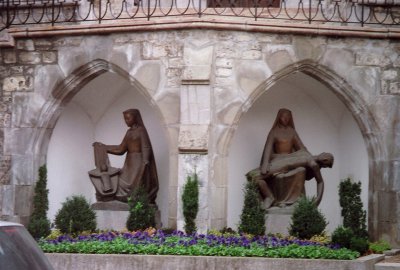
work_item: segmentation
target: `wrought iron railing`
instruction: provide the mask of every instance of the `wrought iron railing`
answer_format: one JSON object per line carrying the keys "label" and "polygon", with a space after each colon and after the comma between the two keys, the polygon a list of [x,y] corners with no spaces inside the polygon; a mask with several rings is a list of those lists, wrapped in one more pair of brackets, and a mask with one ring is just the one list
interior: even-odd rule
{"label": "wrought iron railing", "polygon": [[40,24],[44,25],[101,23],[106,22],[110,23],[143,19],[148,20],[153,20],[175,16],[218,17],[239,17],[257,20],[276,20],[314,24],[326,24],[371,25],[387,27],[400,27],[400,0],[0,0],[0,30],[11,27]]}

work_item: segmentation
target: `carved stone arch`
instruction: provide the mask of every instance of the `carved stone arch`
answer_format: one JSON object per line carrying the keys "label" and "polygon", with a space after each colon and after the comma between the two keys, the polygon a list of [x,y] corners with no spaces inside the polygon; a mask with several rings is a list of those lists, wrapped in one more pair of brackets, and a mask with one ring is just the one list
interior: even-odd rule
{"label": "carved stone arch", "polygon": [[52,130],[54,127],[64,108],[79,91],[88,83],[95,78],[107,72],[115,73],[126,79],[141,94],[142,94],[151,106],[155,107],[157,113],[160,119],[163,119],[160,111],[155,102],[144,86],[127,72],[118,66],[103,59],[96,59],[76,69],[69,75],[58,83],[56,85],[51,92],[51,97],[44,105],[39,117],[38,128],[33,137],[34,152],[40,159],[42,163],[46,160],[47,147]]}
{"label": "carved stone arch", "polygon": [[374,116],[368,107],[366,103],[348,82],[327,67],[310,60],[306,60],[292,64],[275,73],[259,85],[248,97],[238,110],[233,122],[229,134],[222,151],[224,155],[227,155],[236,129],[242,116],[249,110],[259,97],[267,91],[276,83],[294,73],[301,72],[322,83],[333,93],[339,98],[352,115],[360,130],[365,144],[368,155],[368,171],[369,175],[368,184],[368,220],[369,230],[373,239],[377,234],[377,228],[375,222],[377,214],[376,204],[372,201],[376,194],[376,185],[374,182],[385,177],[382,167],[384,165],[382,161],[385,156],[385,149],[379,132],[379,128]]}

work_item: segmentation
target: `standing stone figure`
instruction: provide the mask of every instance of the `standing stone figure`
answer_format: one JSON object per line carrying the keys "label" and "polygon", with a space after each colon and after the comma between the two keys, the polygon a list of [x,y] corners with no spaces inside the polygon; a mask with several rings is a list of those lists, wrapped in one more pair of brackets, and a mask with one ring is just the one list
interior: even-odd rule
{"label": "standing stone figure", "polygon": [[303,195],[305,195],[305,180],[309,180],[315,177],[317,184],[317,195],[315,200],[317,205],[321,202],[324,189],[324,184],[320,169],[323,167],[332,167],[333,163],[333,156],[329,153],[323,153],[317,156],[313,156],[309,153],[296,132],[291,111],[284,109],[280,109],[278,113],[275,121],[269,133],[264,149],[260,167],[251,171],[246,175],[249,180],[256,181],[259,187],[260,193],[265,202],[266,207],[276,206],[285,207],[293,204]]}
{"label": "standing stone figure", "polygon": [[[96,190],[96,197],[98,201],[105,201],[116,200],[126,202],[128,198],[135,189],[142,185],[148,193],[148,197],[151,204],[155,204],[156,197],[159,187],[158,179],[154,157],[150,141],[145,127],[138,109],[130,109],[123,112],[125,122],[129,128],[120,145],[108,145],[98,142],[93,143],[96,168],[88,173]],[[108,154],[121,155],[126,154],[125,163],[121,169],[117,169],[110,166]]]}

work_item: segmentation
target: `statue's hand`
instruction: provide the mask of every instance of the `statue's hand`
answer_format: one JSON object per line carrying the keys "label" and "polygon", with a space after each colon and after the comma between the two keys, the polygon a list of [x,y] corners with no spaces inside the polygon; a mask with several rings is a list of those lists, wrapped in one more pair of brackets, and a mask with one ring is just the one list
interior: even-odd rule
{"label": "statue's hand", "polygon": [[145,160],[143,162],[144,165],[148,165],[149,163],[149,161]]}
{"label": "statue's hand", "polygon": [[272,165],[268,163],[268,164],[262,166],[261,169],[261,173],[262,175],[266,175],[269,174],[271,166]]}

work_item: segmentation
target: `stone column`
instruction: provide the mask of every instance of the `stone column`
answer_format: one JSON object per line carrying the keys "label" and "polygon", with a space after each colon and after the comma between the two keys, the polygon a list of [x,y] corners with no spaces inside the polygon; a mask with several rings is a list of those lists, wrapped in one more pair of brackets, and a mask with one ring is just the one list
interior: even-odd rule
{"label": "stone column", "polygon": [[210,176],[208,149],[211,101],[210,100],[210,79],[213,50],[213,46],[198,46],[191,44],[186,44],[184,51],[184,61],[185,65],[181,85],[180,123],[179,138],[178,182],[177,215],[177,226],[179,230],[183,230],[184,226],[184,220],[182,208],[182,190],[188,176],[196,172],[199,180],[199,210],[196,221],[196,225],[199,232],[204,233],[209,229],[209,207],[208,203],[209,199],[209,174]]}

